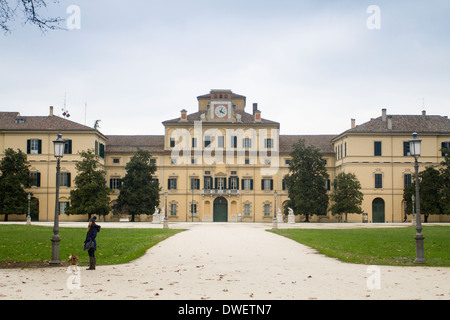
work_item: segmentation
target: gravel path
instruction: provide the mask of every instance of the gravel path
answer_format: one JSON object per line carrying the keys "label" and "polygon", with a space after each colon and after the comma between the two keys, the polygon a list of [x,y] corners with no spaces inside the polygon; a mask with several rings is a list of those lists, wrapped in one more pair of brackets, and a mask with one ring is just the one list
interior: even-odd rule
{"label": "gravel path", "polygon": [[[96,271],[87,271],[80,266],[78,275],[71,269],[60,267],[37,269],[0,269],[0,299],[140,299],[191,300],[214,299],[233,300],[350,299],[440,299],[448,300],[450,296],[450,268],[372,266],[344,263],[317,253],[312,249],[286,238],[267,232],[268,224],[202,223],[196,224],[171,224],[171,228],[190,228],[150,248],[144,256],[128,264],[109,266],[98,266]],[[161,227],[146,223],[133,225],[135,227]],[[104,222],[104,227],[115,227]]]}

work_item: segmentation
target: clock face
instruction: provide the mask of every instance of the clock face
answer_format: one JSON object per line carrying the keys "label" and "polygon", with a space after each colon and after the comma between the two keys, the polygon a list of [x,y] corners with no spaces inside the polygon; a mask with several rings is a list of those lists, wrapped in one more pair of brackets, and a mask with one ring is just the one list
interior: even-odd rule
{"label": "clock face", "polygon": [[215,115],[220,118],[222,118],[226,116],[228,112],[228,109],[224,106],[223,106],[220,105],[215,108]]}

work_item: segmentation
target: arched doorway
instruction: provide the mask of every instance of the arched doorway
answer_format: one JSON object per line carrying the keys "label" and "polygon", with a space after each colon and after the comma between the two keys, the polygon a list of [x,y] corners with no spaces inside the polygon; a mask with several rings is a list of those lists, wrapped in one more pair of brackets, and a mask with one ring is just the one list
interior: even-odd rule
{"label": "arched doorway", "polygon": [[384,200],[380,198],[377,198],[373,200],[372,205],[372,222],[375,223],[384,223],[385,221],[385,204]]}
{"label": "arched doorway", "polygon": [[32,197],[30,203],[30,213],[31,221],[35,222],[38,221],[39,221],[39,199],[35,197]]}
{"label": "arched doorway", "polygon": [[228,204],[227,200],[223,197],[219,197],[214,200],[213,209],[213,221],[216,222],[227,222],[228,220]]}

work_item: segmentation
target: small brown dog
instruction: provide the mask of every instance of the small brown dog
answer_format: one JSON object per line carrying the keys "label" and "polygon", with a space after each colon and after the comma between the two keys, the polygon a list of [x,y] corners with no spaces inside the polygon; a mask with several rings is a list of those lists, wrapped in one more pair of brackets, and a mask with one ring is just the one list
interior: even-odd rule
{"label": "small brown dog", "polygon": [[68,261],[69,265],[72,265],[77,266],[78,260],[78,259],[77,255],[73,254],[70,257],[69,255],[69,259]]}

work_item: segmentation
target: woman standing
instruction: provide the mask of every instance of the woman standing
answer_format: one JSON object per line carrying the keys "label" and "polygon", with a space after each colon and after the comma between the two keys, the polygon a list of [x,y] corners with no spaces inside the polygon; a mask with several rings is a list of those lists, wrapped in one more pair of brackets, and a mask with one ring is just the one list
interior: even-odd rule
{"label": "woman standing", "polygon": [[86,238],[84,242],[84,250],[88,250],[89,258],[89,268],[86,269],[88,270],[95,270],[96,260],[95,255],[95,251],[97,248],[96,238],[97,234],[100,230],[101,227],[95,223],[96,218],[95,216],[90,219],[89,220],[89,226],[87,232]]}

